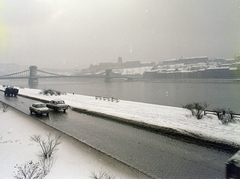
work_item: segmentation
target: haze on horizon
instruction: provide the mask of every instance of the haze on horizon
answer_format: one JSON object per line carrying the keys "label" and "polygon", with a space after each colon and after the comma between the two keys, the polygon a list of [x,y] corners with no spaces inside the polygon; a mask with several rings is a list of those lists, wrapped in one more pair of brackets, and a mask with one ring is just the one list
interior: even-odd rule
{"label": "haze on horizon", "polygon": [[217,58],[219,57],[230,58],[240,54],[240,0],[137,0],[80,0],[23,0],[19,1],[11,0],[0,0],[0,63],[14,63],[27,66],[36,65],[43,68],[87,68],[91,64],[109,61],[115,63],[120,55],[124,61],[131,61],[138,60],[142,62],[159,62],[163,60],[174,58],[200,56],[207,56],[210,58]]}

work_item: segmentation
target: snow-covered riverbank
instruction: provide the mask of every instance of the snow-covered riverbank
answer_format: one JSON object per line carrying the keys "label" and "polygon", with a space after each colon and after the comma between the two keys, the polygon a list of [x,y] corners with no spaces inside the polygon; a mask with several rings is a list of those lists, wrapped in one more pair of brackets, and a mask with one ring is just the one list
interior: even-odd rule
{"label": "snow-covered riverbank", "polygon": [[[126,101],[119,99],[119,102],[100,99],[96,99],[95,96],[87,96],[67,93],[66,95],[56,96],[48,96],[41,94],[42,90],[25,88],[19,88],[19,94],[40,99],[48,100],[55,99],[63,99],[68,104],[72,107],[95,112],[126,119],[156,126],[164,127],[173,129],[181,133],[188,134],[196,136],[200,138],[207,139],[217,142],[221,142],[236,146],[240,146],[240,127],[239,123],[231,123],[227,125],[223,125],[221,121],[214,115],[209,114],[203,117],[203,119],[199,120],[192,116],[189,110],[182,108],[159,105],[128,101]],[[2,86],[0,89],[4,90]]]}
{"label": "snow-covered riverbank", "polygon": [[[224,125],[218,119],[215,115],[206,115],[200,121],[190,115],[190,111],[180,108],[158,105],[128,101],[118,99],[120,102],[96,99],[95,96],[86,96],[68,93],[60,96],[48,96],[41,94],[41,90],[24,88],[20,88],[18,94],[48,101],[52,99],[62,99],[73,108],[78,108],[89,111],[92,111],[146,124],[163,127],[170,128],[182,133],[188,134],[190,133],[200,137],[239,146],[240,142],[239,136],[240,132],[240,127],[239,123]],[[46,136],[47,133],[52,132],[56,133],[56,131],[50,127],[21,113],[10,108],[8,112],[4,113],[0,112],[0,119],[1,123],[0,130],[0,145],[1,149],[0,160],[1,160],[0,169],[1,175],[5,178],[12,178],[15,164],[22,164],[29,160],[36,161],[39,148],[35,143],[29,140],[31,135],[39,135]],[[86,146],[63,134],[62,142],[57,153],[58,158],[47,178],[89,178],[92,172],[96,172],[105,171],[120,178],[141,178],[141,175],[134,171],[132,171],[117,162],[112,164],[113,160],[90,149]],[[5,90],[1,86],[0,90]]]}
{"label": "snow-covered riverbank", "polygon": [[59,132],[48,126],[20,112],[11,108],[6,112],[3,113],[0,109],[0,162],[0,179],[8,179],[13,178],[13,171],[18,171],[13,167],[17,164],[24,164],[28,161],[32,160],[35,164],[38,160],[37,156],[41,150],[37,143],[30,140],[30,137],[34,135],[40,135],[44,138],[46,138],[46,134],[50,133],[63,136],[61,138],[61,143],[58,147],[59,150],[56,151],[56,160],[49,174],[44,178],[49,179],[89,179],[93,172],[97,174],[104,172],[108,173],[109,175],[116,176],[116,179],[120,178],[125,179],[136,179],[140,178],[145,179],[145,176],[107,156],[96,151],[68,136]]}

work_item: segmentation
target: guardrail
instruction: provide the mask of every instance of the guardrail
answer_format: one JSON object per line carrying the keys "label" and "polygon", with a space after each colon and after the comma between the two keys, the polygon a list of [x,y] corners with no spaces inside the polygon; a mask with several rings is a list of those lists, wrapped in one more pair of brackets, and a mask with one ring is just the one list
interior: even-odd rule
{"label": "guardrail", "polygon": [[[204,115],[209,114],[213,114],[218,116],[219,119],[221,115],[225,115],[226,111],[222,110],[224,111],[220,111],[208,110],[204,110]],[[232,113],[228,113],[231,115],[231,119],[235,117],[236,117],[240,118],[240,114]]]}

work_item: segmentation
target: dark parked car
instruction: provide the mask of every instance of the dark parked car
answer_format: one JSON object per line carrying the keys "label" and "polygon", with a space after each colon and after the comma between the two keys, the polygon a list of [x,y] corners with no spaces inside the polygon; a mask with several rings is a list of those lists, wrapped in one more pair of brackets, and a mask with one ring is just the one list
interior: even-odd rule
{"label": "dark parked car", "polygon": [[5,96],[9,96],[7,97],[12,96],[16,97],[19,91],[17,88],[11,87],[6,87],[4,92]]}
{"label": "dark parked car", "polygon": [[33,103],[35,104],[31,104],[33,105],[29,107],[30,113],[33,114],[31,113],[40,114],[42,115],[43,114],[49,115],[50,110],[48,109],[50,108],[46,107],[46,104],[42,103]]}
{"label": "dark parked car", "polygon": [[63,110],[65,113],[68,108],[68,105],[66,104],[65,103],[63,100],[51,100],[50,102],[46,104],[48,108],[55,110]]}

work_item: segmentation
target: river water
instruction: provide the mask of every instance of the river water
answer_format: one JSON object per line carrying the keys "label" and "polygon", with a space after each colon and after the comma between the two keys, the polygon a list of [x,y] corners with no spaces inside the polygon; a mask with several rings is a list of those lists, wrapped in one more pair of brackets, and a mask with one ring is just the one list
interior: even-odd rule
{"label": "river water", "polygon": [[[189,103],[196,102],[205,102],[209,105],[207,109],[213,110],[219,108],[231,109],[235,113],[240,114],[240,83],[228,82],[203,82],[199,83],[191,82],[150,82],[136,81],[132,82],[120,81],[114,81],[110,83],[105,83],[103,79],[88,79],[66,78],[61,79],[39,79],[39,84],[32,88],[43,89],[54,89],[63,92],[79,94],[83,95],[96,96],[100,96],[113,97],[117,98],[121,100],[128,100],[132,101],[148,103],[171,106],[180,107]],[[0,80],[0,84],[9,85],[13,85],[21,87],[28,87],[28,80]]]}

